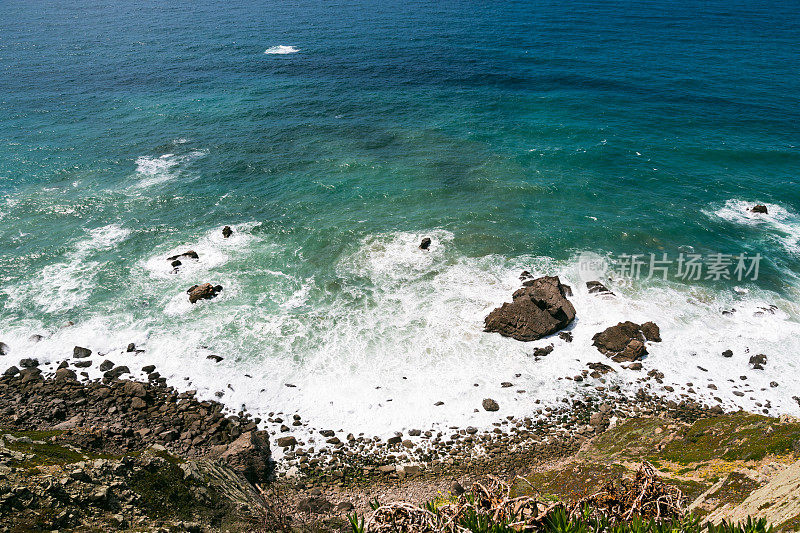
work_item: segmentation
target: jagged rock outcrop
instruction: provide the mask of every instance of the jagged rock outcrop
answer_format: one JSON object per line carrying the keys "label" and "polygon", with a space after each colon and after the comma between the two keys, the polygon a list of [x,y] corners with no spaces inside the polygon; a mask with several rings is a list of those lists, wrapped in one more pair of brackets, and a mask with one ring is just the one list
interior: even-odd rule
{"label": "jagged rock outcrop", "polygon": [[567,298],[571,291],[567,285],[562,284],[557,276],[546,276],[525,281],[522,288],[514,292],[511,303],[506,303],[491,312],[485,319],[485,331],[493,332],[522,341],[533,341],[557,332],[571,323],[575,317],[575,309]]}
{"label": "jagged rock outcrop", "polygon": [[651,321],[641,325],[628,321],[610,327],[603,331],[593,335],[593,345],[601,352],[617,362],[630,362],[639,360],[647,354],[646,341],[661,342],[660,331],[657,325]]}

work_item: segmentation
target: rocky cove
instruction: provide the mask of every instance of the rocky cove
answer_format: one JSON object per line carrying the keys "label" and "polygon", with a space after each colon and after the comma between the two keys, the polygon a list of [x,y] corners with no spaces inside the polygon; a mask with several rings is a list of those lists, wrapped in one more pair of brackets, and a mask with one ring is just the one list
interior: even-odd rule
{"label": "rocky cove", "polygon": [[[573,457],[610,430],[643,420],[663,421],[662,431],[674,435],[703,420],[726,419],[721,405],[709,406],[693,397],[694,385],[689,382],[680,402],[657,393],[663,377],[655,367],[646,371],[642,363],[648,343],[661,342],[659,327],[653,322],[638,324],[629,321],[610,326],[594,335],[592,349],[602,358],[577,375],[562,377],[584,386],[553,406],[534,401],[531,417],[504,416],[501,404],[488,396],[477,408],[497,415],[490,428],[462,427],[404,429],[387,439],[363,434],[356,427],[347,430],[316,427],[300,413],[273,412],[263,420],[244,411],[234,412],[217,401],[197,399],[193,391],[179,389],[160,375],[154,365],[142,366],[147,382],[135,381],[129,368],[107,360],[99,365],[103,378],[90,380],[85,369],[92,364],[90,348],[74,346],[71,358],[44,366],[32,358],[22,358],[0,376],[0,427],[4,442],[0,454],[0,514],[11,522],[52,529],[97,527],[205,530],[249,530],[274,509],[319,523],[333,528],[350,510],[366,511],[373,496],[426,498],[436,490],[458,491],[457,485],[488,475],[528,475],[534,465],[552,465]],[[576,317],[568,298],[573,291],[556,277],[533,278],[527,271],[521,275],[522,288],[486,318],[486,330],[524,341],[557,336],[566,343],[572,339],[565,329]],[[616,371],[641,372],[636,390],[624,390],[606,379]],[[559,355],[552,345],[534,350],[532,357],[538,360]],[[589,294],[613,294],[601,282],[586,283]],[[784,454],[797,453],[799,446],[792,436],[779,451]],[[761,353],[750,360],[753,371],[760,371],[768,361]],[[759,424],[793,424],[765,418]],[[264,488],[282,487],[281,498]],[[130,343],[126,351],[136,353],[144,351]],[[13,354],[13,347],[3,346],[3,353]],[[675,392],[666,384],[662,393]]]}

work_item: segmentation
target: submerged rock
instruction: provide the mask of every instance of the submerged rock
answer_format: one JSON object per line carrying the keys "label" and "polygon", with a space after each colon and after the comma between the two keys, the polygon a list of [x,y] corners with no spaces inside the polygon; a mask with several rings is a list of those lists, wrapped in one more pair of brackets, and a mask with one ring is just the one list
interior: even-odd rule
{"label": "submerged rock", "polygon": [[189,295],[189,301],[193,304],[202,299],[210,299],[216,296],[223,289],[221,285],[212,286],[210,283],[206,283],[199,285],[194,285],[186,291]]}
{"label": "submerged rock", "polygon": [[658,326],[651,322],[641,325],[628,321],[610,327],[603,331],[593,335],[593,344],[602,353],[608,356],[617,362],[630,362],[639,360],[647,354],[644,341],[661,342],[660,334]]}
{"label": "submerged rock", "polygon": [[564,328],[575,319],[575,309],[566,297],[569,290],[568,286],[562,284],[557,276],[545,276],[524,282],[524,287],[514,292],[511,303],[505,303],[491,312],[485,319],[485,331],[493,332],[522,341],[533,341],[554,333]]}
{"label": "submerged rock", "polygon": [[759,204],[754,206],[749,210],[754,213],[764,214],[768,214],[768,210],[766,206],[761,204]]}

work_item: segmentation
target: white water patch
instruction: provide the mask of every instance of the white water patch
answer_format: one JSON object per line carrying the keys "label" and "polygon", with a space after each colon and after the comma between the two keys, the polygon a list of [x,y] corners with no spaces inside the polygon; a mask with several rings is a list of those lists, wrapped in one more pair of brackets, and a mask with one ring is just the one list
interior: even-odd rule
{"label": "white water patch", "polygon": [[[692,388],[695,397],[714,404],[718,396],[726,407],[760,411],[769,403],[769,413],[800,413],[792,397],[800,391],[787,377],[799,369],[792,355],[800,349],[800,328],[797,305],[756,289],[718,293],[701,288],[671,285],[626,288],[610,285],[616,296],[589,295],[584,283],[593,278],[580,269],[578,258],[564,263],[534,256],[512,259],[495,256],[470,258],[448,253],[454,236],[444,230],[424,234],[398,233],[371,236],[339,261],[336,271],[342,293],[326,303],[307,285],[312,282],[274,271],[271,276],[283,289],[268,293],[254,306],[238,305],[232,297],[223,310],[221,301],[192,309],[192,321],[182,336],[163,331],[148,341],[148,356],[167,369],[164,375],[190,377],[191,386],[210,399],[222,392],[221,400],[236,409],[244,405],[263,416],[270,412],[299,413],[315,427],[383,435],[402,429],[473,425],[488,428],[499,417],[480,408],[484,397],[499,401],[500,415],[531,416],[544,405],[557,403],[585,386],[565,378],[579,374],[591,362],[609,363],[618,373],[607,375],[606,388],[616,384],[630,397],[640,386],[678,400]],[[570,328],[575,340],[570,344],[555,336],[528,344],[483,332],[483,318],[521,285],[517,275],[525,268],[535,275],[558,274],[573,287],[578,318]],[[643,372],[627,371],[591,346],[593,334],[623,320],[658,322],[664,342],[651,344]],[[665,373],[664,384],[676,388],[671,394],[654,382],[636,383],[652,368]],[[751,370],[747,360],[756,353],[766,353],[769,361],[764,371]],[[553,343],[556,351],[536,362],[533,349]],[[198,344],[185,357],[176,355],[188,351],[181,338],[206,340],[207,349]],[[205,349],[226,357],[224,362],[212,365],[204,360]],[[429,251],[418,250],[422,236],[433,237]],[[720,354],[728,348],[735,353],[729,360]],[[223,335],[230,328],[241,332],[234,337]],[[589,379],[587,392],[601,383]],[[269,307],[271,300],[289,304]],[[721,313],[736,308],[730,316]]]}
{"label": "white water patch", "polygon": [[711,212],[705,211],[707,215],[715,216],[735,224],[764,228],[772,232],[772,237],[782,244],[787,251],[796,254],[800,253],[800,215],[777,204],[763,203],[767,208],[768,213],[764,214],[751,212],[751,208],[758,202],[750,202],[738,199],[729,199],[724,206]]}
{"label": "white water patch", "polygon": [[284,55],[291,54],[299,52],[299,49],[293,46],[285,45],[278,45],[276,46],[272,46],[265,50],[264,54],[271,55]]}
{"label": "white water patch", "polygon": [[137,158],[136,163],[136,174],[139,179],[134,188],[144,188],[174,180],[183,174],[182,165],[207,155],[207,151],[201,150],[196,150],[187,154],[179,155],[169,153],[158,157],[144,156]]}
{"label": "white water patch", "polygon": [[[232,254],[237,254],[247,253],[247,247],[257,240],[251,231],[261,223],[252,222],[231,226],[233,234],[226,239],[222,234],[222,228],[215,228],[208,231],[197,240],[171,244],[168,248],[161,248],[153,255],[143,260],[140,265],[152,278],[171,279],[176,279],[182,282],[197,279],[222,266],[229,261]],[[174,256],[180,256],[181,265],[176,268],[171,265],[172,261],[167,259]],[[192,259],[181,255],[192,250],[197,253],[199,259]]]}
{"label": "white water patch", "polygon": [[116,223],[86,231],[89,237],[74,244],[73,249],[66,254],[63,261],[45,266],[38,274],[31,279],[14,287],[3,289],[9,295],[9,306],[18,307],[28,301],[32,301],[43,311],[51,313],[73,309],[87,300],[96,286],[95,276],[103,263],[92,258],[94,253],[114,248],[131,233]]}
{"label": "white water patch", "polygon": [[[398,232],[368,236],[337,260],[333,279],[303,278],[293,274],[292,264],[279,271],[254,264],[246,273],[263,279],[263,294],[248,300],[241,287],[243,273],[228,268],[229,262],[217,262],[205,272],[226,288],[215,300],[189,305],[184,289],[189,279],[177,281],[165,292],[161,267],[147,267],[154,258],[143,261],[137,290],[164,292],[145,320],[121,311],[113,317],[96,318],[53,333],[53,337],[31,347],[44,360],[58,361],[76,344],[95,350],[95,365],[106,358],[135,370],[151,363],[179,389],[196,389],[201,397],[223,401],[235,411],[244,406],[263,419],[270,413],[299,414],[312,425],[297,432],[323,428],[380,436],[404,429],[475,425],[486,429],[507,416],[536,416],[537,409],[560,403],[571,394],[594,391],[597,379],[579,383],[565,378],[580,374],[593,361],[611,365],[618,372],[604,376],[606,388],[617,386],[629,398],[640,386],[678,400],[692,388],[694,396],[713,404],[718,396],[729,410],[738,407],[758,412],[769,404],[770,414],[800,414],[800,407],[791,397],[800,394],[800,386],[790,378],[800,370],[795,354],[800,352],[799,305],[751,286],[723,292],[678,284],[620,286],[603,279],[616,295],[589,294],[584,283],[596,277],[582,269],[586,258],[558,261],[543,257],[462,256],[455,251],[455,235],[441,230],[426,233]],[[569,328],[575,340],[569,343],[555,336],[528,344],[482,331],[484,317],[520,287],[520,271],[529,270],[533,275],[556,274],[573,288],[577,319]],[[624,320],[657,322],[663,342],[649,344],[643,372],[625,370],[592,347],[593,334]],[[204,258],[212,248],[229,258],[263,251],[272,244],[234,227],[243,240],[231,249],[216,228],[193,242],[165,247],[159,258],[191,246]],[[664,384],[675,388],[671,394],[654,381],[638,383],[651,369],[664,372]],[[14,350],[36,328],[26,325],[24,333],[4,335]],[[752,370],[748,363],[750,355],[765,353],[769,359],[764,370]],[[484,397],[497,400],[501,411],[489,414],[480,407]],[[553,343],[555,351],[536,361],[533,350]],[[137,355],[123,351],[130,341],[146,351]],[[417,247],[425,235],[434,241],[427,252]],[[207,359],[208,354],[223,356],[222,363]],[[726,348],[734,352],[732,359],[720,355]]]}

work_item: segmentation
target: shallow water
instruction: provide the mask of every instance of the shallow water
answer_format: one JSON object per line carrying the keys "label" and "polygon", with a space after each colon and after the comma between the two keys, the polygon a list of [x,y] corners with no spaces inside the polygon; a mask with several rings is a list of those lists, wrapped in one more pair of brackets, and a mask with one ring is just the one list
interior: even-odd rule
{"label": "shallow water", "polygon": [[[0,304],[0,339],[12,346],[11,363],[22,353],[57,363],[78,343],[134,369],[153,362],[171,382],[255,411],[299,412],[315,425],[378,433],[434,423],[488,425],[497,415],[473,411],[486,396],[499,400],[502,416],[531,414],[534,400],[559,401],[578,386],[561,379],[605,358],[591,347],[591,335],[620,320],[657,321],[665,342],[653,345],[644,366],[665,372],[665,381],[752,410],[800,414],[800,387],[788,377],[798,372],[800,233],[800,56],[797,52],[800,19],[793,3],[704,2],[631,4],[626,2],[396,3],[230,2],[72,3],[4,2],[0,19]],[[529,345],[481,332],[483,317],[516,289],[520,270],[559,275],[575,289],[574,343],[549,338]],[[582,268],[586,254],[602,259],[627,254],[762,254],[758,280],[637,280],[629,285],[612,282],[615,300],[587,294],[582,283],[598,275]],[[226,287],[215,301],[189,305],[184,289],[205,280]],[[173,273],[166,257],[189,249],[201,255]],[[770,359],[764,372],[748,370],[749,355],[764,352]],[[532,349],[554,342],[554,353],[536,363]],[[632,391],[633,372],[621,372],[611,380]],[[753,393],[732,395],[744,374]],[[137,356],[121,353],[130,341],[147,350]],[[769,206],[766,217],[746,211],[757,202]],[[434,239],[429,252],[416,249],[423,235]],[[236,232],[224,240],[219,229],[229,223]],[[35,332],[49,337],[36,345],[27,340]],[[219,365],[205,358],[210,353],[226,357]],[[730,347],[732,360],[718,355]]]}

